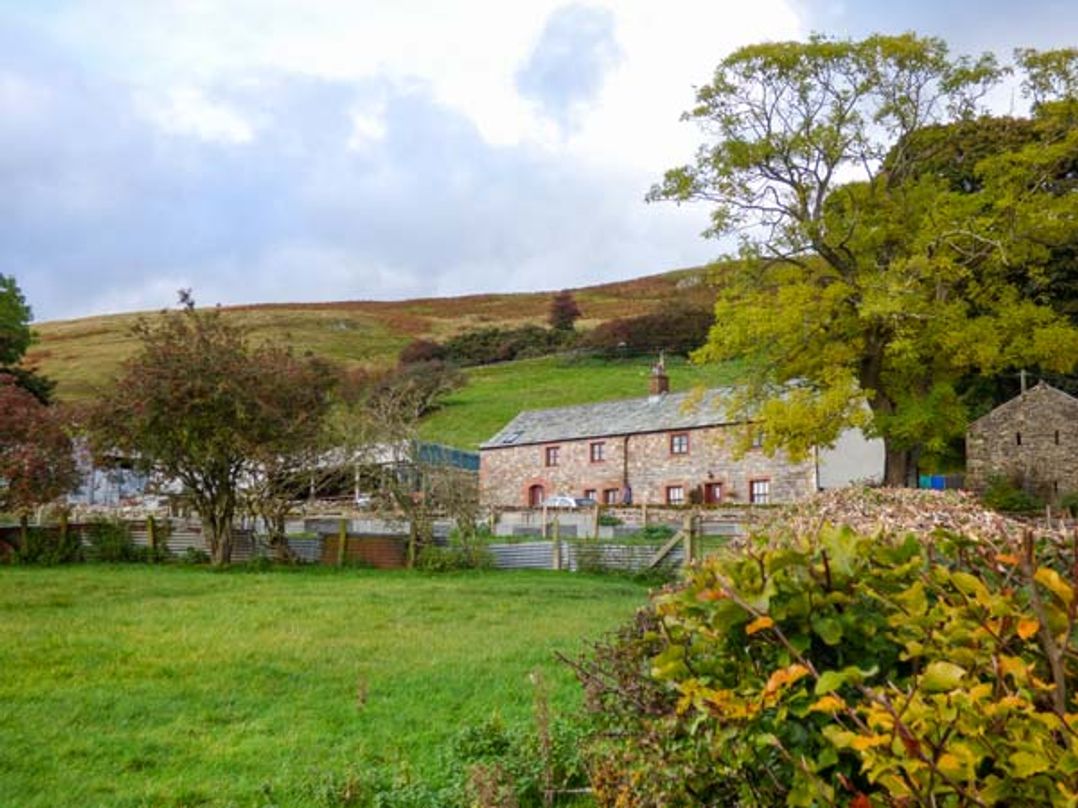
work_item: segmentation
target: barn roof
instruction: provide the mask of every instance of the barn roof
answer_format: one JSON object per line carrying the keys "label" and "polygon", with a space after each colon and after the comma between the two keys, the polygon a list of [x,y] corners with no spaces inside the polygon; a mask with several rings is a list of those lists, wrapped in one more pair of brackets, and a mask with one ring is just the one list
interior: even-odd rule
{"label": "barn roof", "polygon": [[1020,407],[1032,398],[1043,397],[1049,397],[1057,401],[1061,406],[1078,410],[1078,399],[1064,391],[1054,387],[1041,380],[1037,385],[998,406],[969,425],[969,431],[975,431],[988,427],[997,419]]}
{"label": "barn roof", "polygon": [[481,450],[597,437],[608,437],[650,432],[696,428],[731,423],[725,413],[724,400],[729,394],[728,389],[711,389],[702,393],[667,394],[591,404],[523,411],[500,431],[481,445]]}

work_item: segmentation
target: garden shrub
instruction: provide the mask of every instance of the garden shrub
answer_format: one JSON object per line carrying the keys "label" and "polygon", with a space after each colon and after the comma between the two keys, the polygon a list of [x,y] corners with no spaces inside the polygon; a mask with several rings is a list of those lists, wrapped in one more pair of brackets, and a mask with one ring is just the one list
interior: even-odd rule
{"label": "garden shrub", "polygon": [[761,537],[705,559],[680,586],[658,593],[632,624],[577,666],[591,712],[602,725],[589,752],[593,788],[598,806],[857,806],[1075,805],[1078,801],[1078,653],[1075,549],[1035,538],[968,537],[940,531],[929,536],[858,535],[850,530],[825,527],[806,535]]}
{"label": "garden shrub", "polygon": [[421,570],[433,572],[442,572],[473,569],[490,569],[493,565],[493,557],[487,549],[481,546],[447,546],[428,545],[421,548],[416,559],[416,567]]}
{"label": "garden shrub", "polygon": [[1070,492],[1062,496],[1060,500],[1060,507],[1070,512],[1071,516],[1078,516],[1078,491],[1074,492]]}
{"label": "garden shrub", "polygon": [[85,559],[81,539],[77,531],[73,530],[62,531],[54,527],[29,527],[26,532],[25,541],[16,550],[12,557],[16,563],[48,566],[79,562]]}
{"label": "garden shrub", "polygon": [[1029,492],[1016,482],[1004,476],[994,475],[989,479],[987,487],[982,497],[984,504],[994,510],[1013,513],[1029,513],[1044,509],[1044,501],[1035,495]]}
{"label": "garden shrub", "polygon": [[86,555],[88,560],[103,562],[131,562],[147,560],[147,553],[133,543],[129,526],[121,521],[103,520],[92,521],[86,528],[86,538],[87,542]]}

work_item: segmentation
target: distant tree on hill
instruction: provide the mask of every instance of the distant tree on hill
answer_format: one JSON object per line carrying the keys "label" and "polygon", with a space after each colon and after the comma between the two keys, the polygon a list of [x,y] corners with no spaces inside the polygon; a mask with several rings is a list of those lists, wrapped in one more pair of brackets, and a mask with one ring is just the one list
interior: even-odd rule
{"label": "distant tree on hill", "polygon": [[606,321],[584,335],[582,342],[583,347],[598,351],[608,356],[635,355],[655,353],[662,351],[685,355],[703,345],[707,340],[709,331],[714,321],[714,315],[711,309],[674,302],[652,313]]}
{"label": "distant tree on hill", "polygon": [[25,530],[28,516],[34,507],[51,501],[74,488],[78,480],[71,439],[68,434],[63,414],[56,406],[47,406],[18,384],[16,378],[0,372],[0,510],[17,514]]}
{"label": "distant tree on hill", "polygon": [[571,293],[567,291],[562,291],[555,295],[551,302],[548,315],[548,322],[551,328],[560,331],[573,331],[576,320],[581,316],[581,312]]}
{"label": "distant tree on hill", "polygon": [[416,339],[404,347],[398,356],[399,363],[405,365],[423,362],[445,360],[447,352],[446,348],[435,341],[423,339]]}
{"label": "distant tree on hill", "polygon": [[[320,430],[332,381],[325,365],[308,357],[297,357],[284,347],[270,344],[250,345],[240,330],[225,321],[219,310],[197,311],[189,294],[181,294],[182,307],[139,322],[134,331],[141,344],[137,353],[124,363],[119,377],[93,407],[87,421],[98,452],[122,453],[142,466],[183,482],[200,516],[214,564],[230,563],[233,541],[233,522],[238,506],[238,487],[241,480],[287,480],[298,471],[295,464],[305,457]],[[266,497],[280,496],[281,489],[269,484]]]}

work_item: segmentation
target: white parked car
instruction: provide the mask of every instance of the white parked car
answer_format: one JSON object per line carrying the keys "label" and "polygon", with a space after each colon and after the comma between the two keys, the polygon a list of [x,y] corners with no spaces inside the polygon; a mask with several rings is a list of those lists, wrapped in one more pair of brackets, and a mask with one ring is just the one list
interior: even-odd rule
{"label": "white parked car", "polygon": [[553,495],[543,501],[543,506],[549,508],[566,508],[591,507],[597,504],[595,500],[588,498],[573,497],[568,495]]}

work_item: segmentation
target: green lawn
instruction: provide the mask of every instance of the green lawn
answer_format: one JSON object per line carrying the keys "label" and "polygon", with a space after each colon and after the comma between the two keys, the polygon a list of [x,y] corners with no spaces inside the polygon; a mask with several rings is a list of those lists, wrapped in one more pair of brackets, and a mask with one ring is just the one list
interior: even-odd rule
{"label": "green lawn", "polygon": [[[468,384],[447,398],[443,407],[424,420],[420,432],[425,439],[472,450],[496,433],[522,410],[573,405],[648,395],[648,376],[654,357],[614,361],[591,358],[572,358],[553,356],[467,369]],[[695,366],[675,356],[666,361],[672,392],[687,391],[696,386],[714,386],[723,384],[729,376],[729,366]]]}
{"label": "green lawn", "polygon": [[439,756],[460,727],[499,714],[507,723],[528,722],[532,693],[526,677],[535,668],[544,670],[556,708],[572,710],[579,702],[578,688],[568,671],[552,659],[555,649],[571,653],[628,618],[646,596],[643,586],[621,580],[551,573],[474,573],[431,577],[418,574],[327,570],[216,573],[186,568],[88,566],[53,569],[0,568],[0,806],[323,806],[318,784],[340,781],[351,768],[375,761],[420,773],[437,768]]}

